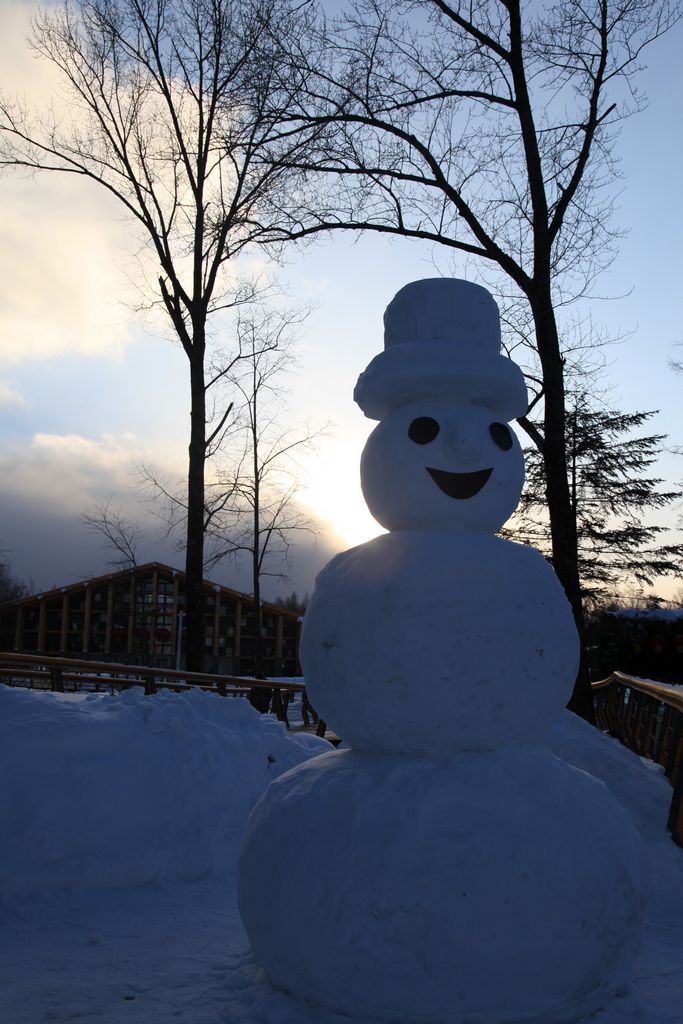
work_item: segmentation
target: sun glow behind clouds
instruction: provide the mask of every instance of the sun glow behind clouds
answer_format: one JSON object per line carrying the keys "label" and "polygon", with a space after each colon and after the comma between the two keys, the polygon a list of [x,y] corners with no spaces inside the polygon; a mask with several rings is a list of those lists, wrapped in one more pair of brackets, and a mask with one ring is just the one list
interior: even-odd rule
{"label": "sun glow behind clouds", "polygon": [[343,547],[350,547],[364,542],[385,531],[370,515],[361,492],[358,469],[360,445],[351,443],[332,442],[320,447],[310,467],[306,486],[299,492],[298,500],[309,509],[316,518],[325,522],[336,536]]}

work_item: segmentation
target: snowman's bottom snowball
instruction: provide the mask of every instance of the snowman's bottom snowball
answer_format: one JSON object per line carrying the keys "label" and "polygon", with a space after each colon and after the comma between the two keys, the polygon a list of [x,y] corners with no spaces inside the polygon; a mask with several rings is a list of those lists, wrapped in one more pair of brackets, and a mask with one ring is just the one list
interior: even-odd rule
{"label": "snowman's bottom snowball", "polygon": [[399,760],[350,750],[322,755],[276,779],[253,811],[238,865],[240,910],[255,956],[275,985],[299,997],[351,1015],[368,1015],[413,1024],[503,1024],[507,1022],[568,1022],[603,1005],[628,981],[639,938],[647,875],[639,835],[601,782],[565,764],[543,748],[522,747],[453,758],[443,763],[422,759]]}

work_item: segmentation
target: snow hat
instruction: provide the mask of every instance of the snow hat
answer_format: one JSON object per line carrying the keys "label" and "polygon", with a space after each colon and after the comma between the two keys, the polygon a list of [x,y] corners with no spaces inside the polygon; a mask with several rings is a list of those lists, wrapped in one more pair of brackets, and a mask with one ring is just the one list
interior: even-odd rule
{"label": "snow hat", "polygon": [[392,408],[425,398],[454,398],[468,401],[490,408],[500,419],[508,421],[524,414],[528,406],[527,390],[520,367],[501,353],[499,310],[487,289],[465,280],[437,278],[411,282],[396,294],[384,313],[384,351],[377,355],[358,379],[354,392],[354,399],[368,418],[381,420]]}

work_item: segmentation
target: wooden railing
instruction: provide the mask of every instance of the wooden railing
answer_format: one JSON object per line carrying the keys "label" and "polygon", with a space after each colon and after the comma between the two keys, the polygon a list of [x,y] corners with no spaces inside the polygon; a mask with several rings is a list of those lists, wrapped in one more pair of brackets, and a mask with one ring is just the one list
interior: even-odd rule
{"label": "wooden railing", "polygon": [[316,735],[325,736],[326,724],[317,715],[307,699],[305,687],[301,682],[288,682],[191,672],[146,666],[132,665],[7,652],[0,652],[0,682],[59,692],[73,692],[82,690],[111,691],[143,685],[146,694],[151,695],[164,688],[180,692],[198,688],[225,696],[229,695],[248,697],[260,710],[272,712],[289,727],[287,709],[295,694],[302,694],[302,715],[305,726],[315,726]]}
{"label": "wooden railing", "polygon": [[[61,692],[84,690],[115,691],[142,685],[149,696],[164,687],[178,692],[199,688],[225,696],[229,695],[247,697],[262,710],[269,710],[289,727],[287,709],[295,694],[301,694],[304,726],[314,728],[317,735],[326,736],[327,728],[308,701],[304,684],[296,681],[279,681],[191,672],[161,668],[7,652],[0,652],[0,682]],[[638,679],[615,671],[611,676],[592,685],[597,726],[613,735],[633,751],[662,765],[673,787],[673,795],[668,825],[674,841],[683,847],[683,691],[677,692],[664,685]],[[327,738],[337,744],[340,738],[328,733]]]}
{"label": "wooden railing", "polygon": [[662,684],[641,680],[615,671],[611,676],[593,684],[593,696],[597,726],[610,733],[635,752],[661,765],[673,788],[673,796],[667,825],[675,842],[683,847],[683,690],[678,692]]}

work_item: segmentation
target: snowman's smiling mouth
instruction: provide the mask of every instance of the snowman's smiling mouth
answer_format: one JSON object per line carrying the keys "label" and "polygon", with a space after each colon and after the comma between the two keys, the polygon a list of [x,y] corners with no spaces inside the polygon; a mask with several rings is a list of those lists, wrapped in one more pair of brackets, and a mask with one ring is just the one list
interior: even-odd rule
{"label": "snowman's smiling mouth", "polygon": [[440,489],[450,497],[462,500],[475,496],[486,484],[492,472],[492,468],[482,470],[469,473],[455,473],[426,467],[427,471]]}

